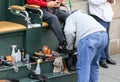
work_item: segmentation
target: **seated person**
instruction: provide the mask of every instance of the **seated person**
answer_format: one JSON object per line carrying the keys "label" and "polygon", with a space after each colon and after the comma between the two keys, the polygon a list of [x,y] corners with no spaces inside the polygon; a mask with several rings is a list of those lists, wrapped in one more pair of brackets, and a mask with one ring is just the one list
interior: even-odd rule
{"label": "seated person", "polygon": [[43,12],[43,21],[47,22],[49,25],[49,26],[56,36],[59,42],[59,49],[62,50],[64,46],[65,44],[66,46],[66,43],[64,35],[62,31],[62,26],[61,28],[60,22],[63,22],[64,23],[69,14],[69,13],[66,12],[59,9],[60,5],[62,1],[63,0],[56,0],[58,1],[52,0],[27,0],[27,4],[39,5]]}

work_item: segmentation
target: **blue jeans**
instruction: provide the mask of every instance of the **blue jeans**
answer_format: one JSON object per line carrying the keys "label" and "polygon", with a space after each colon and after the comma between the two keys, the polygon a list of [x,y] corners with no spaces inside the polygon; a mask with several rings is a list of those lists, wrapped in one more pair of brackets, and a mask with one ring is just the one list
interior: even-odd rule
{"label": "blue jeans", "polygon": [[106,32],[96,32],[94,33],[93,33],[87,36],[81,40],[79,41],[77,49],[78,54],[77,57],[77,61],[76,65],[78,76],[78,82],[98,82],[99,72],[99,62],[101,54],[101,50],[102,52],[104,48],[107,44],[107,40],[108,36]]}
{"label": "blue jeans", "polygon": [[110,26],[110,22],[106,22],[98,17],[94,15],[90,15],[93,17],[102,25],[106,28],[108,36],[108,42],[104,50],[104,52],[101,57],[100,61],[102,62],[106,62],[106,58],[107,59],[110,57],[109,52],[109,39],[110,41],[109,32]]}

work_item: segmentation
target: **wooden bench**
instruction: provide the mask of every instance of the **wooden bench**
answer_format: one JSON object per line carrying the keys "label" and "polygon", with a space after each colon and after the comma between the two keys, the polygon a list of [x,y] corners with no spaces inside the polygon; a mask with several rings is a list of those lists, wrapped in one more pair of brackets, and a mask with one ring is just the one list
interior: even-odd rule
{"label": "wooden bench", "polygon": [[[26,26],[25,26],[21,24],[16,23],[7,21],[0,21],[0,34],[8,33],[13,32],[26,30]],[[25,8],[21,6],[12,5],[14,6],[10,6],[9,8],[10,12],[11,10],[14,11],[20,12],[18,13],[19,15],[21,11],[22,12],[26,11],[25,10]]]}
{"label": "wooden bench", "polygon": [[8,33],[13,32],[21,31],[26,30],[26,26],[25,26],[21,24],[11,22],[5,21],[0,21],[0,34]]}

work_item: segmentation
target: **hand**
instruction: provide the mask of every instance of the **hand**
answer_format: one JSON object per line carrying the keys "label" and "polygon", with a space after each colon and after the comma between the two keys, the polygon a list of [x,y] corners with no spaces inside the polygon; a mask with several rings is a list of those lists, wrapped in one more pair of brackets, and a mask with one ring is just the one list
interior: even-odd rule
{"label": "hand", "polygon": [[114,2],[114,0],[106,0],[110,3],[113,4]]}
{"label": "hand", "polygon": [[62,2],[56,1],[55,7],[60,7],[61,3]]}
{"label": "hand", "polygon": [[47,3],[47,7],[51,7],[52,8],[56,6],[56,1],[51,1]]}

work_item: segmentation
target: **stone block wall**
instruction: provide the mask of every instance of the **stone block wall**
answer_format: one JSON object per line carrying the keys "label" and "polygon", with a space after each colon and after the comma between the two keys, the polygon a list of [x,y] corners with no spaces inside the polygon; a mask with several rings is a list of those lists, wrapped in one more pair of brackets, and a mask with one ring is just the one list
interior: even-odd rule
{"label": "stone block wall", "polygon": [[112,6],[114,11],[114,15],[113,20],[111,23],[110,34],[110,49],[109,47],[110,54],[116,54],[120,53],[120,0],[116,0],[116,4]]}

